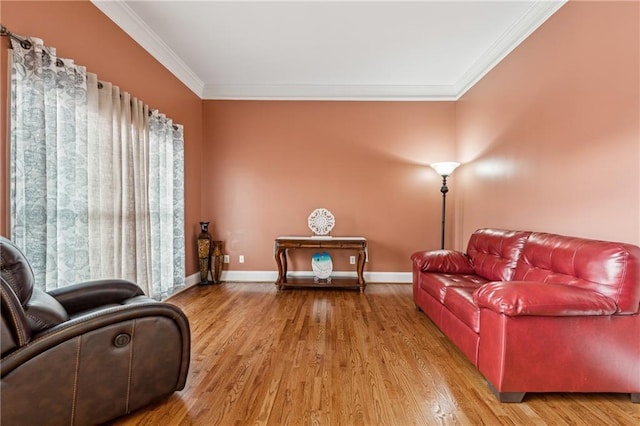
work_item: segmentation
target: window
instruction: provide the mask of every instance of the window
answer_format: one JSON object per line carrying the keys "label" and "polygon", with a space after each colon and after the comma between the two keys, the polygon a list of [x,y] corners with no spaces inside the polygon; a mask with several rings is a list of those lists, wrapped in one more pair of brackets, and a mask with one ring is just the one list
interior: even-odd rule
{"label": "window", "polygon": [[160,300],[184,285],[184,150],[183,127],[109,83],[98,81],[98,77],[70,60],[57,57],[54,48],[44,46],[41,40],[27,37],[22,43],[12,38],[10,143],[11,181],[11,238],[32,262],[38,287],[47,290],[90,279],[121,278],[136,282],[150,296]]}

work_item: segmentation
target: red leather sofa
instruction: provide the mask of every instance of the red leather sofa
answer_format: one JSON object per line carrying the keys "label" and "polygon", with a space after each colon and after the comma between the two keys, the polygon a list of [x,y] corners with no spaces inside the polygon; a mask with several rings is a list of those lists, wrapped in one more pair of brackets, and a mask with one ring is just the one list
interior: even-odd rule
{"label": "red leather sofa", "polygon": [[470,236],[466,253],[449,250],[426,251],[413,253],[413,295],[415,303],[483,374],[497,398],[503,402],[521,402],[526,392],[607,392],[630,393],[632,402],[640,403],[640,247],[628,244],[591,240],[544,233],[486,229],[480,229]]}

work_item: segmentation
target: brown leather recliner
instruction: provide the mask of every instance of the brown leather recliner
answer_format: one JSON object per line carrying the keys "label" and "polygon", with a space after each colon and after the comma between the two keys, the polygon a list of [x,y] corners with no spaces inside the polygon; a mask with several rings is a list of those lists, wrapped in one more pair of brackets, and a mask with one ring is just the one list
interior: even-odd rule
{"label": "brown leather recliner", "polygon": [[22,252],[6,238],[0,236],[1,272],[1,358],[0,421],[3,425],[58,424],[80,425],[102,423],[131,412],[147,404],[184,388],[190,361],[190,333],[188,320],[180,309],[168,303],[158,302],[145,296],[140,288],[131,282],[122,280],[106,280],[86,282],[46,292],[35,287],[33,271]]}

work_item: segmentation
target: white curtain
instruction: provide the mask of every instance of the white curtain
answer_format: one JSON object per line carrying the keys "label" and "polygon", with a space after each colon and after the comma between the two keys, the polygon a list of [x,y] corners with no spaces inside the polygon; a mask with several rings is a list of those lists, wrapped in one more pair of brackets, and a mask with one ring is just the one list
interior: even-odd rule
{"label": "white curtain", "polygon": [[149,231],[151,235],[158,235],[162,238],[151,238],[151,255],[155,260],[152,264],[151,273],[152,293],[166,297],[168,288],[184,286],[185,269],[184,242],[184,185],[183,181],[184,169],[183,127],[174,125],[172,120],[157,111],[153,111],[149,120],[149,171],[147,175],[149,180],[148,203],[150,207],[149,216]]}
{"label": "white curtain", "polygon": [[134,281],[149,295],[160,300],[184,285],[184,237],[183,128],[110,83],[99,82],[97,76],[70,60],[56,57],[55,49],[43,46],[42,40],[30,38],[27,44],[12,41],[13,49],[11,80],[11,239],[24,250],[32,265],[38,287],[48,290],[88,279],[107,278],[122,278]]}

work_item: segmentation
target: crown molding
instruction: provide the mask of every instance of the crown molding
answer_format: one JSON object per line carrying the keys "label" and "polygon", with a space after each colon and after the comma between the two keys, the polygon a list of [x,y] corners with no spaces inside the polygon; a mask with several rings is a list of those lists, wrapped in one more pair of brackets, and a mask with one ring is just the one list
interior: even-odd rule
{"label": "crown molding", "polygon": [[504,58],[510,53],[550,17],[565,4],[568,0],[539,0],[532,4],[529,8],[472,66],[465,72],[456,85],[456,100],[461,97]]}
{"label": "crown molding", "polygon": [[327,100],[350,101],[453,101],[457,100],[552,15],[565,4],[568,0],[538,0],[470,67],[454,85],[293,85],[289,84],[275,85],[206,85],[123,0],[91,0],[93,4],[128,34],[200,98],[210,100]]}
{"label": "crown molding", "polygon": [[204,87],[204,83],[182,60],[123,0],[90,0],[93,4],[130,36],[151,55],[173,74],[192,91],[201,98]]}
{"label": "crown molding", "polygon": [[205,85],[202,98],[210,100],[327,100],[350,101],[444,101],[456,99],[455,86],[385,85],[307,85],[303,84],[297,85],[281,84],[279,85]]}

